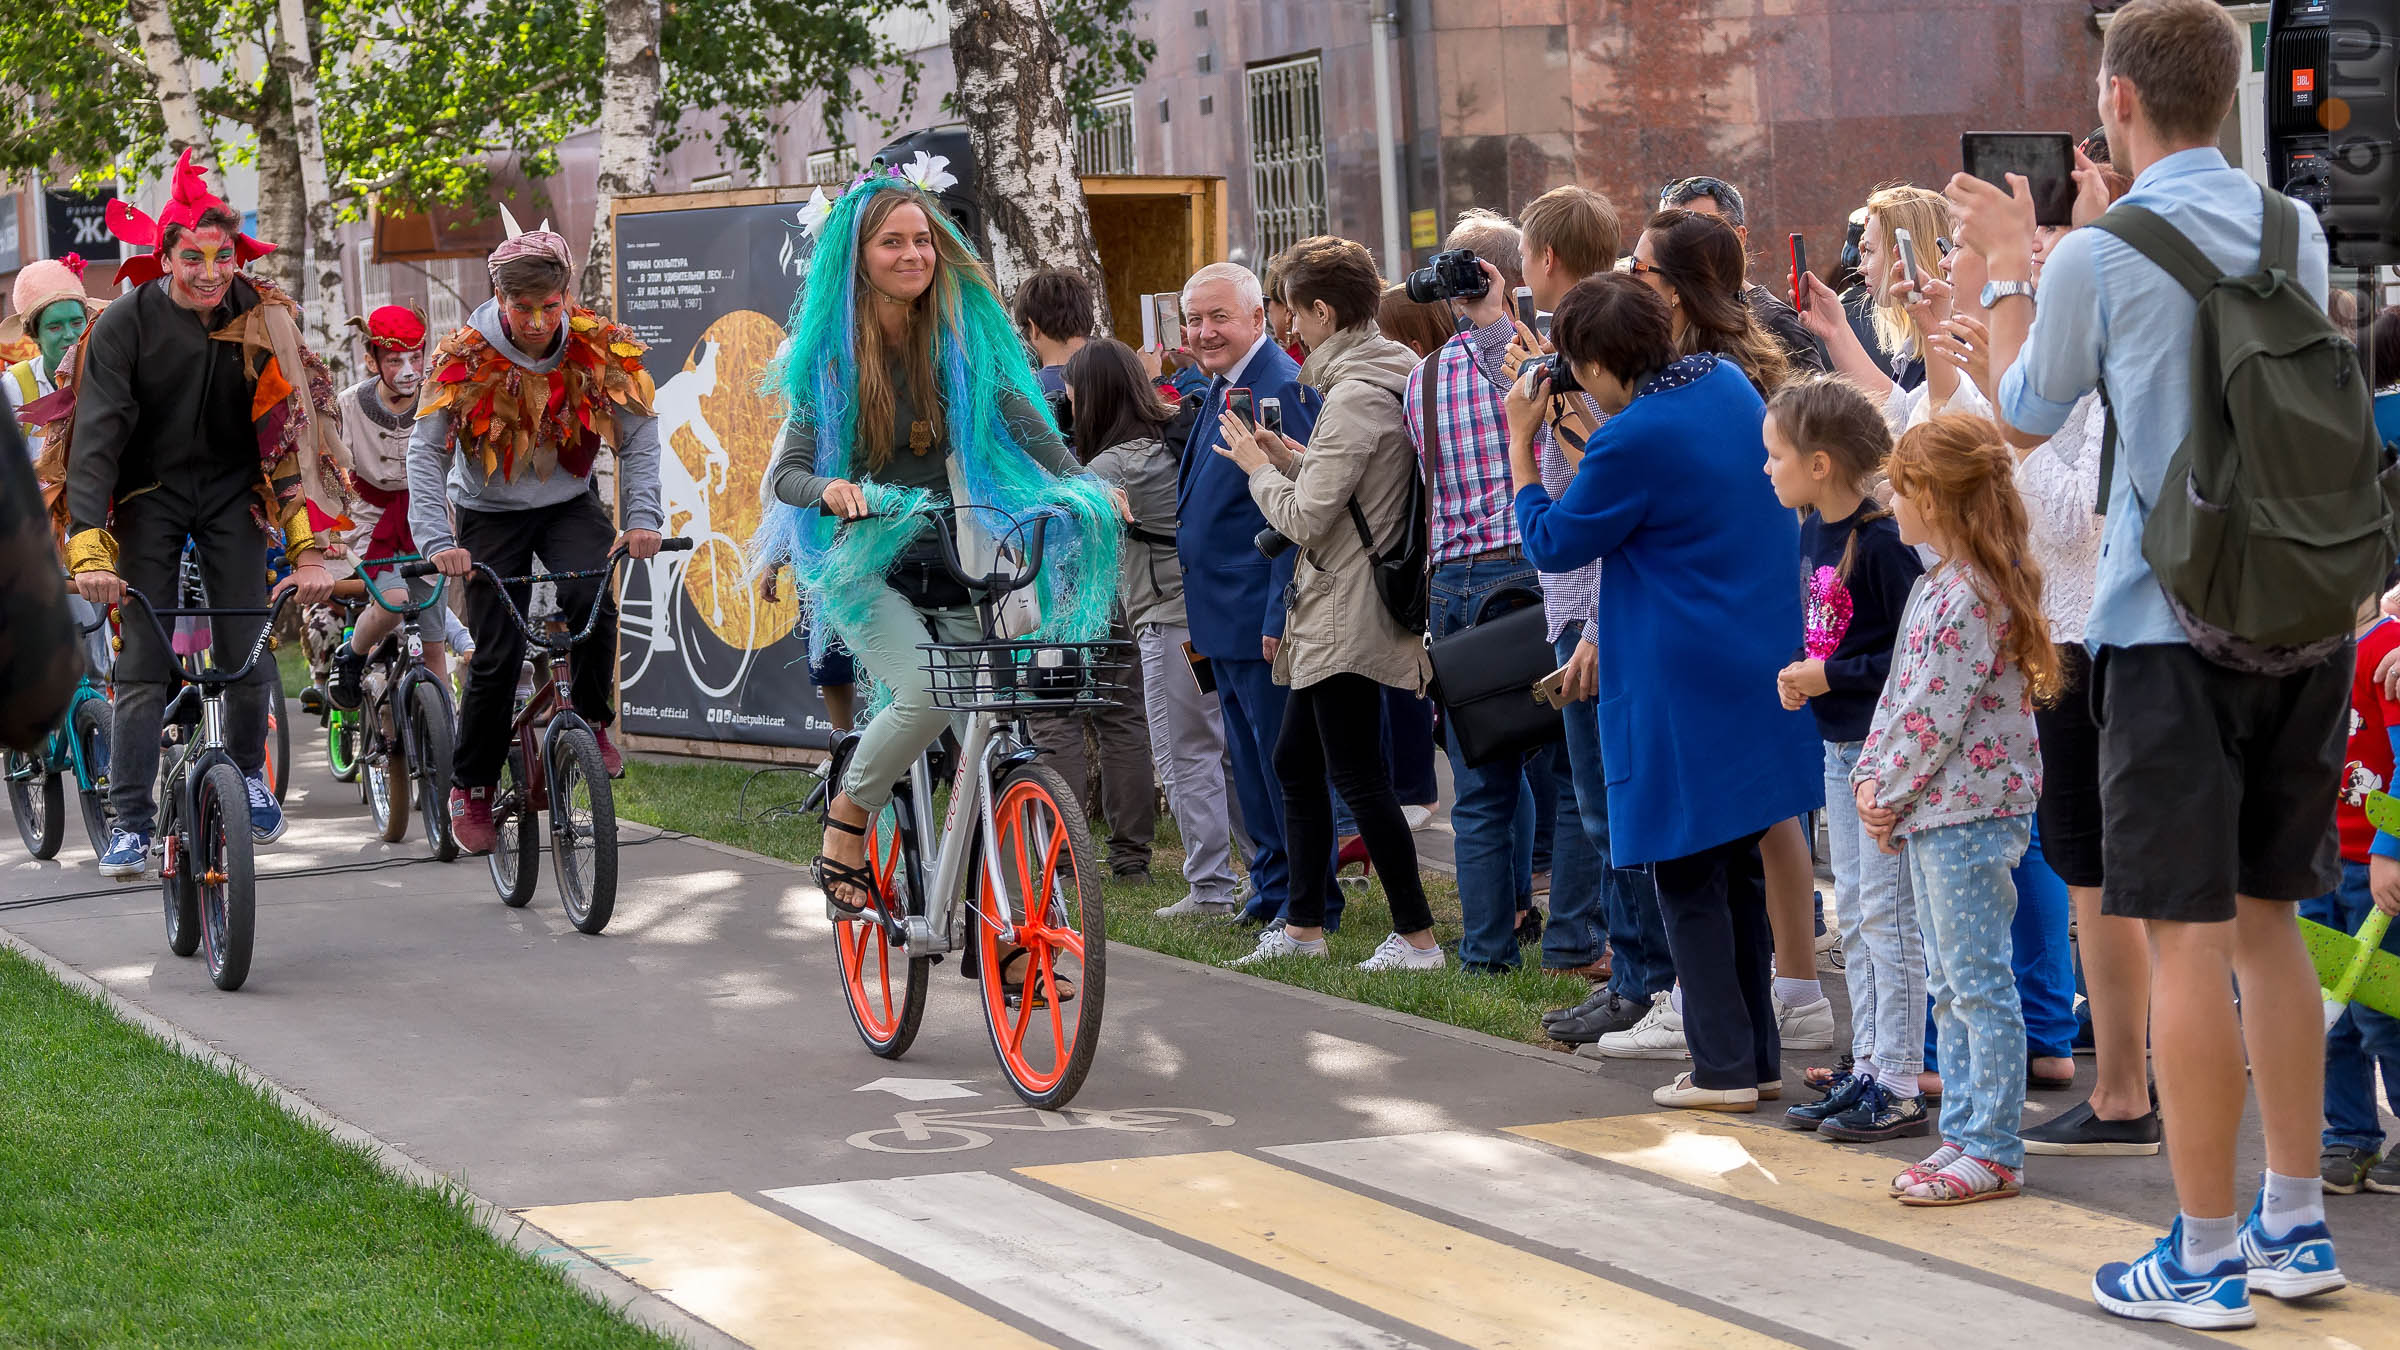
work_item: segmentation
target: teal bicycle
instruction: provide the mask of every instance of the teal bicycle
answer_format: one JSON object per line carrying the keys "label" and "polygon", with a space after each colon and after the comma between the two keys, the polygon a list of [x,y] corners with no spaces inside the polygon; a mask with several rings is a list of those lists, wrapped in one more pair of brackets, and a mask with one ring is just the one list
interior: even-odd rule
{"label": "teal bicycle", "polygon": [[349,762],[383,841],[396,844],[407,837],[413,807],[435,859],[448,863],[459,853],[448,812],[449,778],[456,733],[456,716],[449,685],[425,664],[422,643],[409,620],[442,604],[447,580],[437,574],[425,598],[394,603],[365,578],[370,573],[421,562],[422,555],[407,554],[362,561],[359,576],[335,583],[335,600],[371,603],[405,621],[366,657],[357,712],[329,708],[329,745],[346,733]]}
{"label": "teal bicycle", "polygon": [[[113,813],[108,804],[109,743],[112,715],[108,686],[88,667],[61,721],[39,753],[8,752],[3,770],[12,814],[25,847],[37,860],[54,858],[63,841],[66,780],[73,779],[88,839],[96,857],[106,853],[113,828]],[[104,616],[83,627],[87,636],[107,623]]]}

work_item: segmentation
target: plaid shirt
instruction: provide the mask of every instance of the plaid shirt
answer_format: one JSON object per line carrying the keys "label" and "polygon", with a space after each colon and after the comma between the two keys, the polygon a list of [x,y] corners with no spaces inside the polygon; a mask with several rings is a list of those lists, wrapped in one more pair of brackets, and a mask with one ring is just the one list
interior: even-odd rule
{"label": "plaid shirt", "polygon": [[[1587,639],[1595,628],[1602,563],[1597,560],[1566,574],[1537,572],[1543,595],[1548,637],[1553,643],[1571,623],[1584,622]],[[1504,320],[1474,334],[1476,363],[1492,387],[1503,430],[1502,444],[1505,448],[1505,393],[1508,388],[1502,362],[1514,327]],[[1536,434],[1536,449],[1544,489],[1555,499],[1562,496],[1573,475],[1547,423]],[[1586,413],[1598,427],[1608,420],[1588,394],[1579,395]],[[1509,543],[1518,543],[1513,507],[1504,504],[1502,510],[1509,518]],[[1496,344],[1484,346],[1485,334],[1499,334]]]}
{"label": "plaid shirt", "polygon": [[[1438,437],[1434,455],[1424,466],[1430,506],[1432,564],[1437,567],[1493,550],[1518,547],[1520,539],[1513,509],[1505,407],[1506,385],[1498,380],[1498,358],[1515,335],[1512,322],[1505,317],[1483,328],[1456,334],[1432,355]],[[1411,379],[1404,398],[1404,417],[1412,443],[1423,454],[1425,443],[1424,379]]]}

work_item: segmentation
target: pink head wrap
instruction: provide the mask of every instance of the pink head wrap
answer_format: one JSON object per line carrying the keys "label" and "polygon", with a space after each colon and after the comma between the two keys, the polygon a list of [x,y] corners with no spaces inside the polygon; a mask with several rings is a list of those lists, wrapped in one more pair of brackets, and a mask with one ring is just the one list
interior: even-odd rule
{"label": "pink head wrap", "polygon": [[507,235],[503,243],[489,255],[488,269],[495,277],[500,267],[507,262],[524,257],[549,257],[567,268],[571,281],[574,269],[573,260],[569,247],[563,236],[549,229],[546,219],[538,229],[523,230],[503,205],[501,211]]}

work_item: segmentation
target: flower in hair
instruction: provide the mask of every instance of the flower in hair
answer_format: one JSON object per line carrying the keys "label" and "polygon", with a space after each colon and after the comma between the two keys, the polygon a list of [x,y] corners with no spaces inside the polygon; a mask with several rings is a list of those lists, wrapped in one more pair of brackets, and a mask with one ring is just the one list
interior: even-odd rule
{"label": "flower in hair", "polygon": [[948,171],[948,158],[931,155],[924,151],[917,151],[910,163],[895,168],[894,172],[928,193],[939,193],[957,185],[958,179]]}

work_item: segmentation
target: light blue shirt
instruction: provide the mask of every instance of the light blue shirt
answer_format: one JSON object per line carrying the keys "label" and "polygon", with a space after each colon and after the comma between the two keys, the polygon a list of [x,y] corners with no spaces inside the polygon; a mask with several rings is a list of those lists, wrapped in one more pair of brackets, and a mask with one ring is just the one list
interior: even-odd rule
{"label": "light blue shirt", "polygon": [[[2074,230],[2057,243],[2042,270],[2037,311],[2026,345],[2000,381],[1998,412],[2010,425],[2028,434],[2049,435],[2064,426],[2074,405],[2105,376],[2119,436],[2086,639],[2097,646],[2187,642],[2140,550],[2146,512],[2134,500],[2156,501],[2170,460],[2189,431],[2194,300],[2173,278],[2117,237],[2089,228]],[[2258,185],[2210,147],[2172,153],[2143,170],[2122,202],[2147,208],[2175,227],[2227,274],[2247,275],[2258,270],[2263,211]],[[2298,281],[2322,306],[2328,290],[2328,247],[2315,213],[2302,210]]]}

